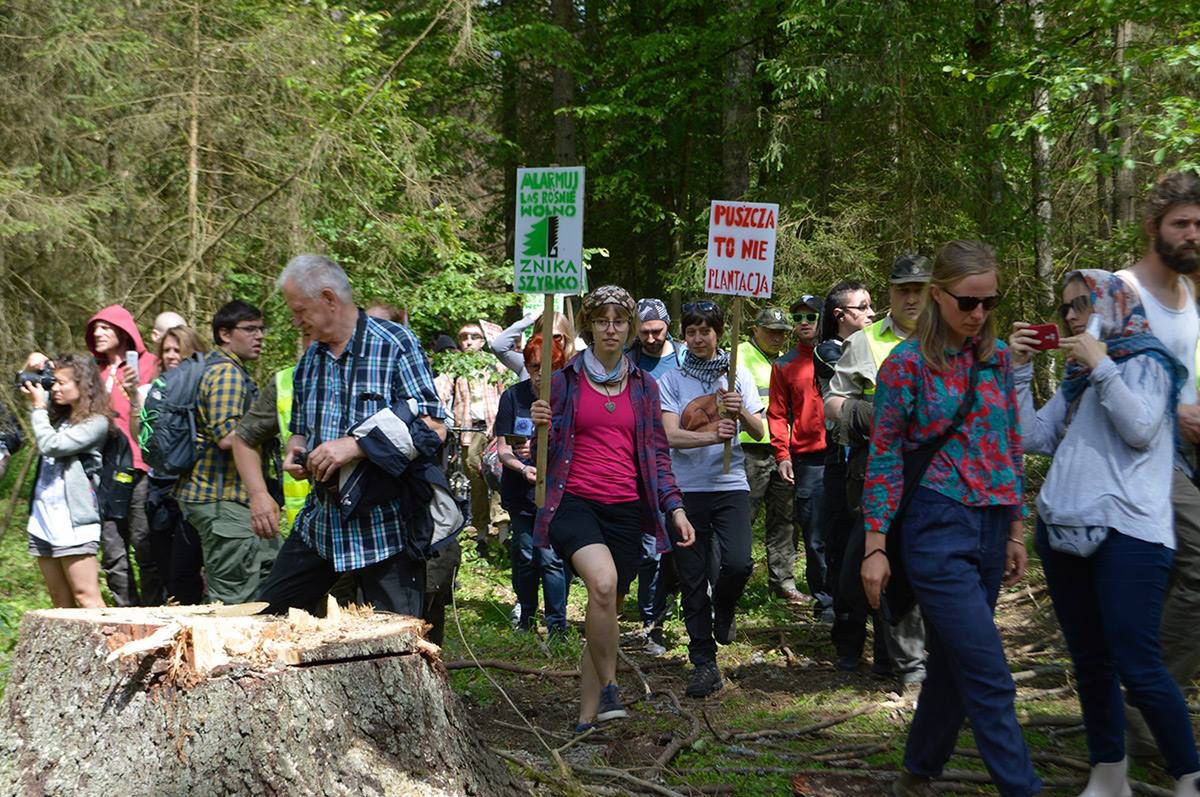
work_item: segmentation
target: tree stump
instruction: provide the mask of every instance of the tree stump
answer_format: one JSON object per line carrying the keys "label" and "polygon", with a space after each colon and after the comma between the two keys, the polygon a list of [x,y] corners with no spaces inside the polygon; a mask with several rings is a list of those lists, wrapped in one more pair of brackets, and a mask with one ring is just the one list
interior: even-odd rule
{"label": "tree stump", "polygon": [[482,747],[462,718],[440,662],[440,649],[423,639],[426,624],[414,618],[349,609],[318,620],[300,611],[285,618],[244,615],[259,608],[212,606],[33,611],[23,617],[0,722],[0,795],[413,795],[420,797],[483,795],[503,797],[520,793],[504,765]]}

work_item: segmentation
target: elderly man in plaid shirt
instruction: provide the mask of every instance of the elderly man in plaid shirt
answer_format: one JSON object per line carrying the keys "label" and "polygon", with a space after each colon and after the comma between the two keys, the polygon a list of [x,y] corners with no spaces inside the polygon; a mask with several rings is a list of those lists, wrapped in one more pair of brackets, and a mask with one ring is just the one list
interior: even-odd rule
{"label": "elderly man in plaid shirt", "polygon": [[355,305],[349,282],[340,265],[318,255],[301,255],[291,259],[277,281],[297,326],[315,341],[302,358],[295,371],[291,436],[286,446],[285,469],[298,479],[311,478],[315,485],[298,517],[260,596],[274,613],[290,607],[313,608],[342,572],[353,572],[363,600],[380,609],[421,617],[425,579],[425,562],[405,552],[405,507],[400,499],[374,504],[364,513],[343,514],[339,506],[338,487],[343,468],[364,458],[363,451],[351,430],[360,422],[405,401],[413,412],[444,441],[443,412],[428,363],[415,335],[404,325],[369,317]]}
{"label": "elderly man in plaid shirt", "polygon": [[254,599],[280,547],[279,535],[260,537],[251,528],[248,493],[237,471],[231,451],[234,430],[257,396],[258,390],[245,365],[260,356],[265,330],[260,309],[237,299],[221,307],[212,319],[213,338],[217,346],[199,383],[197,402],[198,457],[190,473],[182,479],[175,493],[185,518],[200,535],[209,600],[232,604]]}

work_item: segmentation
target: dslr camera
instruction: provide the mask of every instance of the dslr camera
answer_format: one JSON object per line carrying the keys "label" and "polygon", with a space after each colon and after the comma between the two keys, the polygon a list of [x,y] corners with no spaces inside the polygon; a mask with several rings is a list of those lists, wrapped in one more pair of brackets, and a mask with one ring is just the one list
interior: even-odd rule
{"label": "dslr camera", "polygon": [[43,390],[49,392],[54,383],[54,368],[48,362],[40,370],[34,371],[23,371],[17,374],[15,383],[18,388],[22,387],[27,381],[41,386]]}

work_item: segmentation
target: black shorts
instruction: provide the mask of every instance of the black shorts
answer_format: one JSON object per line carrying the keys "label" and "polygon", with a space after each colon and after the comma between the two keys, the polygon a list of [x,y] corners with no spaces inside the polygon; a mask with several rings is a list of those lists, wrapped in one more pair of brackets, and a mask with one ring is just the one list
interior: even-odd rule
{"label": "black shorts", "polygon": [[637,500],[623,503],[605,504],[565,493],[549,526],[549,537],[551,545],[562,560],[568,563],[575,552],[588,545],[603,544],[609,548],[617,571],[619,584],[628,585],[633,579],[643,557],[641,502]]}

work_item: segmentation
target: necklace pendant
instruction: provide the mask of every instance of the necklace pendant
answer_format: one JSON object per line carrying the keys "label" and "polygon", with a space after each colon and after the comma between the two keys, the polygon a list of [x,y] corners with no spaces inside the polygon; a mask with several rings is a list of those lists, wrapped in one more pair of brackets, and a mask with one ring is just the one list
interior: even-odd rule
{"label": "necklace pendant", "polygon": [[605,410],[610,413],[612,413],[615,411],[616,407],[615,403],[610,399],[604,405]]}

